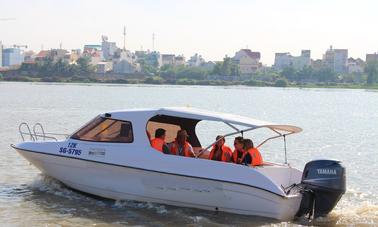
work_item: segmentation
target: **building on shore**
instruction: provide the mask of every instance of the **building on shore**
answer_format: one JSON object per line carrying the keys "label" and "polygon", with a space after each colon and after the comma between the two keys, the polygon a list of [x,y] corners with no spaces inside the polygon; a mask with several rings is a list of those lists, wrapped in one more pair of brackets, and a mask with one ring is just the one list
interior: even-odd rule
{"label": "building on shore", "polygon": [[305,67],[306,66],[310,66],[311,64],[311,51],[309,50],[302,50],[300,56],[293,56],[289,53],[288,52],[284,53],[276,53],[275,56],[275,60],[273,68],[276,70],[281,70],[287,67],[292,67],[299,70]]}
{"label": "building on shore", "polygon": [[101,51],[102,49],[103,56],[106,61],[111,60],[115,57],[114,56],[118,49],[115,42],[110,42],[108,41],[108,37],[103,35],[102,38]]}
{"label": "building on shore", "polygon": [[129,51],[124,49],[118,49],[116,53],[114,54],[113,63],[113,71],[114,73],[123,74],[127,74],[141,72],[141,68],[139,63],[137,63],[137,56]]}
{"label": "building on shore", "polygon": [[47,50],[41,50],[41,51],[37,53],[34,57],[34,61],[39,62],[41,62],[47,60],[47,59],[50,55],[49,51]]}
{"label": "building on shore", "polygon": [[348,73],[355,74],[360,74],[364,72],[365,63],[362,59],[358,58],[356,59],[352,58],[348,58]]}
{"label": "building on shore", "polygon": [[97,63],[96,68],[96,73],[101,74],[105,74],[113,70],[113,62],[106,61],[102,61],[102,62]]}
{"label": "building on shore", "polygon": [[323,56],[323,62],[325,66],[329,68],[334,70],[334,72],[339,73],[344,73],[348,72],[348,49],[334,49],[331,45],[330,47]]}
{"label": "building on shore", "polygon": [[19,48],[6,48],[2,49],[2,66],[4,67],[8,67],[12,66],[21,65],[24,61],[24,51]]}
{"label": "building on shore", "polygon": [[59,60],[65,60],[67,54],[69,54],[69,52],[67,50],[63,49],[51,49],[50,52],[50,56],[54,62],[58,61]]}
{"label": "building on shore", "polygon": [[117,61],[113,61],[113,72],[119,74],[126,74],[137,73],[141,71],[139,64],[133,63],[125,59]]}
{"label": "building on shore", "polygon": [[155,51],[151,51],[153,52],[147,52],[147,53],[144,59],[145,64],[148,65],[158,68],[160,68],[162,65],[162,56],[159,52]]}
{"label": "building on shore", "polygon": [[167,65],[173,65],[171,66],[175,65],[175,55],[173,54],[163,54],[161,55],[162,59],[162,66]]}
{"label": "building on shore", "polygon": [[162,58],[160,53],[156,51],[152,51],[152,52],[148,50],[149,51],[138,50],[140,51],[135,51],[134,55],[136,56],[136,61],[143,65],[146,65],[158,68],[162,65]]}
{"label": "building on shore", "polygon": [[242,49],[237,52],[236,52],[234,57],[232,58],[235,63],[239,66],[240,74],[243,75],[252,74],[257,72],[262,66],[260,62],[261,55],[260,52],[253,52],[249,49]]}
{"label": "building on shore", "polygon": [[371,54],[366,54],[366,63],[367,63],[371,62],[376,61],[378,62],[378,52]]}
{"label": "building on shore", "polygon": [[80,49],[73,49],[68,53],[66,54],[65,58],[68,62],[72,64],[73,63],[74,63],[81,57],[81,53],[82,54]]}
{"label": "building on shore", "polygon": [[187,65],[190,67],[198,67],[202,65],[206,62],[202,57],[202,56],[197,53],[190,57],[191,58],[187,61]]}
{"label": "building on shore", "polygon": [[182,55],[178,55],[180,56],[175,56],[174,60],[174,64],[175,66],[184,65],[186,64],[185,57]]}
{"label": "building on shore", "polygon": [[317,59],[315,60],[311,60],[311,67],[316,70],[320,70],[320,69],[324,68],[324,65],[322,60],[321,59]]}
{"label": "building on shore", "polygon": [[34,51],[30,50],[28,51],[24,51],[24,63],[32,63],[36,62],[34,60],[35,55],[36,55]]}

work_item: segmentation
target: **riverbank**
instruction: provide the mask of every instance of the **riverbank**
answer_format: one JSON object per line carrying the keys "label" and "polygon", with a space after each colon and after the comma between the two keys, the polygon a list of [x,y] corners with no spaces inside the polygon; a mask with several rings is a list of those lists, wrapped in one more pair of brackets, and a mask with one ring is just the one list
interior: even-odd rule
{"label": "riverbank", "polygon": [[3,77],[0,81],[19,82],[43,82],[66,83],[88,83],[111,84],[140,84],[163,85],[187,85],[210,86],[239,86],[262,87],[282,87],[305,88],[330,88],[353,89],[378,89],[378,84],[366,85],[368,84],[346,83],[325,82],[321,83],[303,83],[289,82],[286,80],[277,80],[276,82],[260,81],[256,80],[236,81],[212,80],[179,79],[177,80],[166,80],[157,76],[140,79],[136,78],[118,78],[110,77],[106,78],[102,77],[79,77],[75,76],[71,77],[41,77],[19,76],[15,76],[13,77]]}

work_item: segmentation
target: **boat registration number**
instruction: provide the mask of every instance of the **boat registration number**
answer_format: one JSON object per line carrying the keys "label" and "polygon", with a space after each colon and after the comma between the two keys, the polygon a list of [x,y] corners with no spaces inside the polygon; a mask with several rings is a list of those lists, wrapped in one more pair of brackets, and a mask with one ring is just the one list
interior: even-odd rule
{"label": "boat registration number", "polygon": [[78,156],[82,154],[81,150],[76,148],[77,144],[78,143],[68,143],[67,147],[60,147],[59,152],[59,153],[71,155],[75,155]]}

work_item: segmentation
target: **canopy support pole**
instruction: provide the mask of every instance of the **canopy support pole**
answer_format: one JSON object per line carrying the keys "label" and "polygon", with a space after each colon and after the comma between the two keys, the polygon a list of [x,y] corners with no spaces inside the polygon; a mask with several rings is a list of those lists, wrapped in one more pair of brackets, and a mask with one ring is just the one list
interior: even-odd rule
{"label": "canopy support pole", "polygon": [[287,154],[286,139],[286,134],[283,134],[284,144],[285,158],[285,164],[289,163],[287,161]]}

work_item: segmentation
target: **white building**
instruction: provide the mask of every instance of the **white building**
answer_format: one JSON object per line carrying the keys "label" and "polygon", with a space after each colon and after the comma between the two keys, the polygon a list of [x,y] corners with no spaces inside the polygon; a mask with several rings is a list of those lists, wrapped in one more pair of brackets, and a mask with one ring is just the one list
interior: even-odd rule
{"label": "white building", "polygon": [[144,58],[144,61],[146,65],[148,65],[153,66],[159,68],[161,65],[162,67],[162,55],[158,52],[156,51],[152,51],[154,52],[147,52],[147,53]]}
{"label": "white building", "polygon": [[292,55],[291,57],[290,53],[286,52],[287,53],[275,53],[275,60],[274,65],[273,67],[277,70],[281,70],[287,67],[293,66],[292,65]]}
{"label": "white building", "polygon": [[187,63],[188,66],[193,67],[198,67],[205,63],[206,61],[201,57],[203,56],[199,55],[197,53],[191,57],[190,58]]}
{"label": "white building", "polygon": [[284,53],[276,53],[275,55],[275,59],[274,68],[277,70],[281,70],[287,67],[292,67],[296,69],[301,69],[305,67],[306,66],[310,66],[311,64],[311,51],[309,50],[302,50],[300,56],[293,56],[289,53],[288,52]]}
{"label": "white building", "polygon": [[141,72],[141,68],[139,63],[136,62],[137,59],[135,55],[133,55],[130,51],[126,50],[120,50],[120,52],[116,55],[119,55],[119,58],[113,59],[113,72],[123,74],[127,74],[132,73]]}
{"label": "white building", "polygon": [[328,67],[332,69],[336,72],[339,73],[343,73],[348,72],[348,50],[346,49],[333,49],[331,45],[330,47],[323,56],[323,63]]}
{"label": "white building", "polygon": [[118,60],[120,61],[113,62],[113,72],[116,73],[123,74],[127,74],[139,72],[141,71],[139,64],[133,63],[126,60]]}
{"label": "white building", "polygon": [[113,63],[111,62],[99,62],[98,64],[97,62],[96,72],[99,74],[106,74],[108,72],[113,70]]}
{"label": "white building", "polygon": [[103,56],[105,60],[112,60],[118,48],[115,42],[109,42],[107,36],[102,36],[102,50]]}
{"label": "white building", "polygon": [[177,66],[180,65],[184,65],[186,64],[185,57],[182,55],[178,55],[180,56],[176,56],[174,60],[174,64]]}
{"label": "white building", "polygon": [[174,65],[175,63],[175,55],[173,54],[163,54],[161,55],[162,61],[162,65]]}
{"label": "white building", "polygon": [[249,49],[241,49],[240,51],[236,52],[234,58],[233,56],[233,61],[237,64],[239,65],[240,73],[241,75],[252,74],[256,72],[261,66],[260,60],[261,56],[260,52],[253,52]]}
{"label": "white building", "polygon": [[364,62],[363,60],[359,58],[357,59],[349,58],[348,61],[348,73],[350,73],[359,74],[364,72]]}

